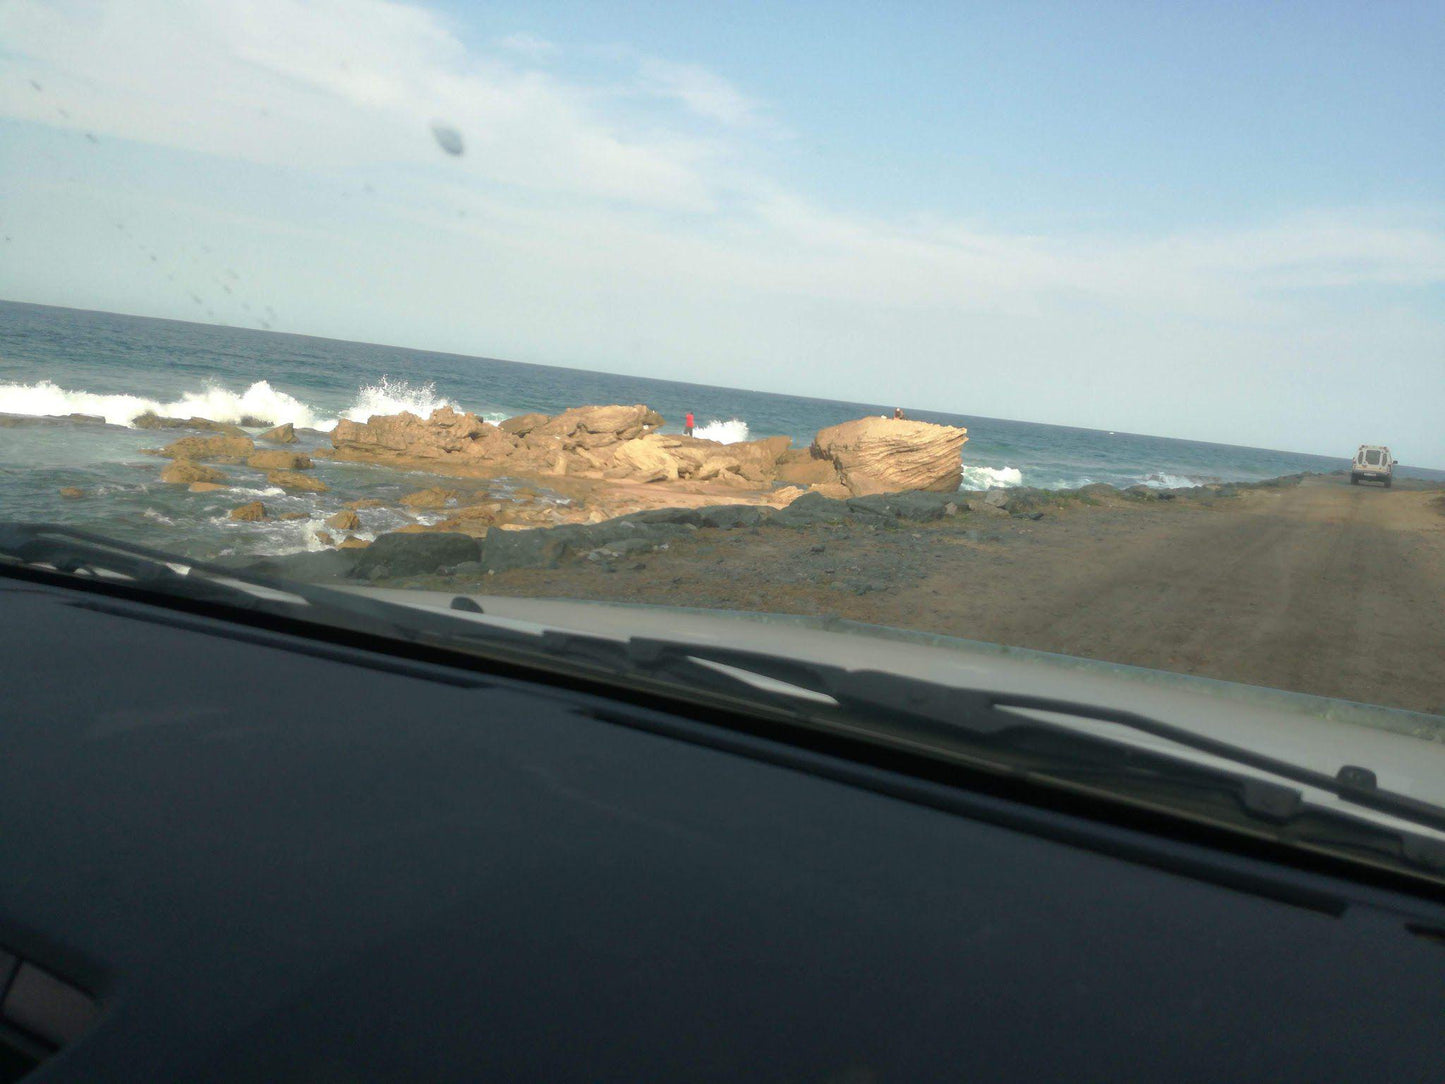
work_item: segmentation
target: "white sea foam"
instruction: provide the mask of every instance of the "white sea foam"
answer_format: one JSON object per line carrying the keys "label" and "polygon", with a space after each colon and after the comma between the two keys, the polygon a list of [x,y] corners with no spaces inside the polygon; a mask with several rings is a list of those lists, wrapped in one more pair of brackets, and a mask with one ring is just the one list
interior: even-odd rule
{"label": "white sea foam", "polygon": [[1196,487],[1207,484],[1215,479],[1204,480],[1162,472],[1155,472],[1147,475],[1141,480],[1143,485],[1153,488],[1168,489]]}
{"label": "white sea foam", "polygon": [[750,439],[749,427],[744,420],[733,418],[725,421],[715,420],[695,428],[694,437],[726,444],[742,442]]}
{"label": "white sea foam", "polygon": [[1022,485],[1022,473],[1019,469],[1006,466],[999,468],[980,466],[971,466],[965,464],[962,469],[963,473],[960,489],[973,490],[985,490],[989,488],[1008,488]]}
{"label": "white sea foam", "polygon": [[0,413],[31,415],[63,415],[78,413],[104,417],[111,424],[130,426],[134,418],[148,411],[166,417],[201,417],[219,422],[236,423],[248,416],[277,424],[288,422],[300,427],[317,427],[319,419],[310,407],[287,393],[276,390],[265,380],[254,382],[240,394],[214,385],[167,401],[123,394],[100,394],[62,388],[47,379],[32,384],[0,383]]}
{"label": "white sea foam", "polygon": [[[446,399],[437,396],[434,383],[413,384],[384,375],[379,382],[361,388],[355,401],[343,412],[342,417],[357,422],[365,422],[373,415],[392,415],[405,411],[426,419],[435,409],[450,405]],[[334,429],[334,422],[320,428]]]}

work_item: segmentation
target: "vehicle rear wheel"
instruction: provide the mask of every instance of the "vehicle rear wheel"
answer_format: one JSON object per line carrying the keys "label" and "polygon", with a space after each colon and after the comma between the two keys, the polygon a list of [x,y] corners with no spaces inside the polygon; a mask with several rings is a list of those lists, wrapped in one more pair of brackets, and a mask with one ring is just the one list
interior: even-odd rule
{"label": "vehicle rear wheel", "polygon": [[1358,475],[1352,473],[1350,477],[1350,481],[1352,485],[1358,485],[1360,481]]}
{"label": "vehicle rear wheel", "polygon": [[1385,488],[1392,488],[1392,479],[1386,478],[1384,481]]}

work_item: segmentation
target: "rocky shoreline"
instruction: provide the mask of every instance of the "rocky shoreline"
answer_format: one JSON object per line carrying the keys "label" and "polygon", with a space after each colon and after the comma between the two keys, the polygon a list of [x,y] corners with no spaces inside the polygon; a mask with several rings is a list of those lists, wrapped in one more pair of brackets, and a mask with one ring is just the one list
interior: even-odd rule
{"label": "rocky shoreline", "polygon": [[[1248,491],[1298,485],[1306,476],[1298,475],[1249,484],[1226,484],[1173,491],[1154,490],[1141,486],[1121,491],[1103,484],[1062,491],[1021,488],[943,493],[918,490],[840,498],[813,491],[798,496],[782,507],[754,504],[726,504],[646,509],[591,523],[569,523],[518,530],[491,530],[479,536],[442,530],[385,534],[363,549],[230,559],[224,563],[256,573],[316,582],[362,582],[383,586],[419,586],[445,590],[473,590],[490,585],[495,577],[520,570],[542,571],[570,567],[609,571],[632,566],[649,555],[672,550],[699,539],[717,539],[720,534],[755,536],[764,531],[787,538],[784,547],[824,546],[830,536],[853,531],[887,532],[928,527],[974,541],[995,537],[1002,522],[1030,523],[1078,509],[1175,502],[1206,507]],[[886,578],[879,569],[865,590],[886,590]]]}

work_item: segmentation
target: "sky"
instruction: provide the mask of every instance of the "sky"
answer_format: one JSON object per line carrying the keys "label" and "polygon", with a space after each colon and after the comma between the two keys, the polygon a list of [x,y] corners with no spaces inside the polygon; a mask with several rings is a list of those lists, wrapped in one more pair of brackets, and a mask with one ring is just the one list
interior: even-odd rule
{"label": "sky", "polygon": [[[0,0],[0,298],[228,324],[762,390],[1340,455],[1362,442],[1388,442],[1403,462],[1445,468],[1445,8],[1439,3],[806,3],[396,3],[389,0]],[[448,153],[434,128],[459,135],[462,154]]]}

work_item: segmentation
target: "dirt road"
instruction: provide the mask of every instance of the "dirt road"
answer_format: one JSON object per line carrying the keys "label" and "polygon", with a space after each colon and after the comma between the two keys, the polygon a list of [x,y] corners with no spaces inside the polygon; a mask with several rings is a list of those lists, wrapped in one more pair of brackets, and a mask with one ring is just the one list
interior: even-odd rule
{"label": "dirt road", "polygon": [[823,527],[812,530],[706,531],[664,553],[606,571],[593,564],[491,577],[486,590],[494,593],[583,597],[780,612],[823,614],[1429,712],[1445,714],[1445,499],[1439,491],[1354,487],[1336,478],[1311,478],[1297,486],[1250,490],[1228,499],[1065,506],[1037,521],[972,514],[910,530]]}

